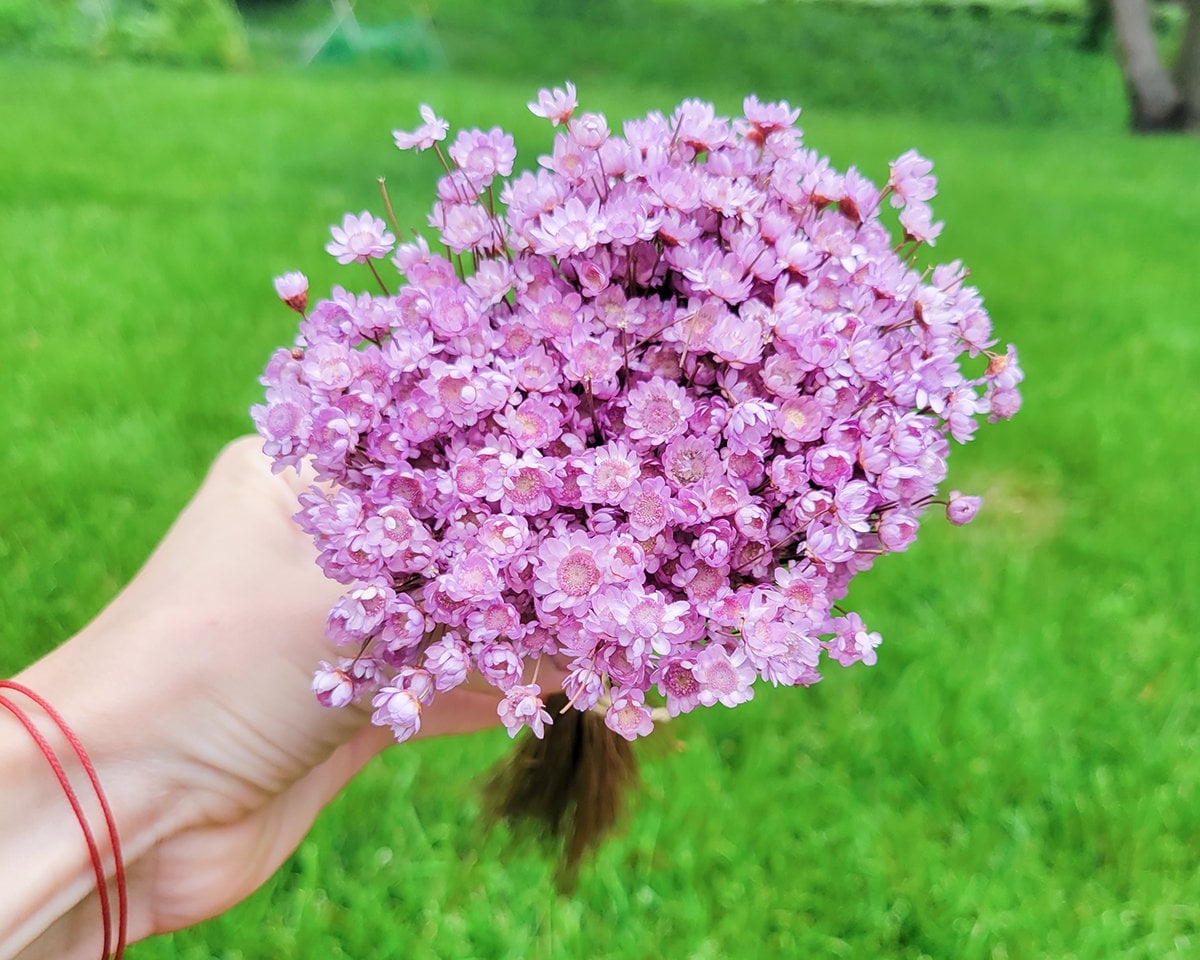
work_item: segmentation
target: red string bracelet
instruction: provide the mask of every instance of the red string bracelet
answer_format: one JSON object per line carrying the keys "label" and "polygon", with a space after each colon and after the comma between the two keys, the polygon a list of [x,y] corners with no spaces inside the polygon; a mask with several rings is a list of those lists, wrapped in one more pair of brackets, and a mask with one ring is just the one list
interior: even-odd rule
{"label": "red string bracelet", "polygon": [[[81,742],[58,712],[44,699],[23,685],[7,680],[0,680],[0,689],[10,689],[30,699],[44,711],[68,741],[85,771],[103,813],[113,853],[118,905],[116,948],[112,960],[122,960],[127,939],[128,910],[126,876],[115,820],[92,763]],[[112,943],[112,914],[102,856],[77,795],[61,762],[52,746],[25,712],[5,696],[0,695],[0,704],[17,718],[33,738],[58,779],[83,833],[95,873],[104,929],[102,960],[108,960]]]}

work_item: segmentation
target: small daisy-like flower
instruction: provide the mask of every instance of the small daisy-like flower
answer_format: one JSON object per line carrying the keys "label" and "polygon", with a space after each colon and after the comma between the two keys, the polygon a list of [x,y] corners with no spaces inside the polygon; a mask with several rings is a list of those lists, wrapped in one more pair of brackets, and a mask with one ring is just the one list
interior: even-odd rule
{"label": "small daisy-like flower", "polygon": [[860,661],[868,666],[876,664],[877,659],[875,649],[883,640],[878,632],[868,631],[859,615],[852,612],[845,616],[834,618],[832,622],[835,632],[834,638],[825,644],[830,656],[844,666],[849,666]]}
{"label": "small daisy-like flower", "polygon": [[673,520],[673,509],[670,489],[666,481],[658,476],[632,482],[621,502],[622,509],[626,512],[631,533],[639,540],[645,540],[654,536],[660,532]]}
{"label": "small daisy-like flower", "polygon": [[605,714],[605,723],[608,728],[631,742],[641,736],[647,736],[654,730],[651,711],[644,703],[644,694],[642,690],[634,688],[620,688],[613,691],[611,703]]}
{"label": "small daisy-like flower", "polygon": [[477,654],[478,670],[489,682],[500,689],[507,691],[520,679],[523,671],[523,660],[512,643],[506,640],[496,640],[482,644]]}
{"label": "small daisy-like flower", "polygon": [[631,635],[649,642],[655,653],[662,655],[669,652],[672,638],[680,637],[684,631],[683,618],[688,614],[689,604],[685,601],[671,601],[665,594],[656,590],[647,591],[639,586],[620,591],[612,590],[606,594],[606,609],[620,626]]}
{"label": "small daisy-like flower", "polygon": [[479,130],[462,131],[449,149],[450,156],[474,185],[486,185],[496,177],[506,177],[511,174],[516,152],[513,137],[496,127],[486,132]]}
{"label": "small daisy-like flower", "polygon": [[497,458],[497,470],[489,476],[488,501],[499,501],[500,510],[530,516],[550,510],[561,484],[549,468],[558,464],[544,457],[536,450],[530,448],[519,457],[509,453],[502,453]]}
{"label": "small daisy-like flower", "polygon": [[656,377],[635,387],[628,395],[628,406],[625,412],[625,423],[630,429],[629,435],[633,440],[644,441],[655,445],[665,443],[686,431],[688,420],[695,408],[692,400],[679,384]]}
{"label": "small daisy-like flower", "polygon": [[567,81],[564,89],[555,87],[551,90],[543,89],[538,91],[536,102],[530,102],[527,107],[533,115],[550,120],[554,126],[567,122],[571,117],[576,107],[576,89],[573,83]]}
{"label": "small daisy-like flower", "polygon": [[512,686],[498,706],[498,714],[510,737],[515,737],[522,727],[528,726],[538,739],[543,739],[545,725],[554,723],[552,717],[545,709],[541,696],[541,687],[537,684]]}
{"label": "small daisy-like flower", "polygon": [[752,142],[762,143],[770,133],[794,127],[801,112],[800,108],[791,109],[786,100],[775,103],[760,103],[756,95],[751,94],[744,99],[743,108],[745,119],[750,127],[746,138]]}
{"label": "small daisy-like flower", "polygon": [[615,505],[621,503],[634,482],[639,478],[641,467],[640,459],[630,446],[622,441],[614,441],[602,447],[595,448],[576,461],[583,470],[577,480],[580,496],[583,502]]}
{"label": "small daisy-like flower", "polygon": [[890,163],[890,173],[888,185],[893,192],[891,203],[897,207],[916,202],[926,202],[936,195],[936,178],[931,173],[934,164],[913,150],[909,150],[895,161]]}
{"label": "small daisy-like flower", "polygon": [[372,705],[375,709],[371,719],[376,726],[388,726],[399,743],[409,739],[419,731],[421,724],[422,703],[415,694],[394,683],[382,687],[372,700]]}
{"label": "small daisy-like flower", "polygon": [[928,205],[923,203],[911,203],[901,212],[899,219],[907,238],[933,246],[937,237],[941,234],[944,225],[942,221],[932,222],[932,212]]}
{"label": "small daisy-like flower", "polygon": [[609,137],[610,132],[603,114],[597,113],[586,113],[572,120],[569,124],[570,134],[578,144],[586,149],[599,149]]}
{"label": "small daisy-like flower", "polygon": [[583,253],[605,240],[605,222],[597,199],[586,205],[578,197],[571,197],[565,203],[539,218],[538,225],[529,230],[537,254],[561,257]]}
{"label": "small daisy-like flower", "polygon": [[562,536],[546,538],[539,547],[535,574],[534,591],[538,596],[541,608],[549,613],[558,610],[583,613],[605,582],[605,573],[602,567],[604,541],[577,530]]}
{"label": "small daisy-like flower", "polygon": [[364,263],[373,258],[387,257],[395,242],[395,236],[387,230],[385,222],[364,210],[360,215],[346,214],[340,227],[335,225],[329,228],[334,240],[325,246],[326,251],[337,258],[340,264],[355,262]]}
{"label": "small daisy-like flower", "polygon": [[696,697],[703,706],[711,706],[719,702],[730,708],[753,698],[753,683],[756,677],[756,672],[741,649],[731,655],[718,645],[710,644],[696,656],[695,676],[701,687]]}
{"label": "small daisy-like flower", "polygon": [[666,447],[661,456],[661,463],[667,479],[676,489],[694,486],[716,477],[720,470],[720,459],[713,443],[708,437],[687,435],[673,439]]}
{"label": "small daisy-like flower", "polygon": [[421,151],[431,148],[435,143],[445,139],[449,128],[448,122],[436,116],[430,106],[421,104],[419,111],[423,124],[414,131],[408,132],[397,130],[393,131],[394,142],[398,149],[405,150],[413,149]]}
{"label": "small daisy-like flower", "polygon": [[700,683],[695,674],[695,658],[680,655],[662,658],[652,677],[660,692],[665,697],[668,714],[673,717],[689,712],[699,705]]}
{"label": "small daisy-like flower", "polygon": [[435,686],[439,691],[453,688],[464,682],[471,668],[470,654],[467,645],[449,632],[440,639],[429,645],[425,650],[424,667],[435,677]]}

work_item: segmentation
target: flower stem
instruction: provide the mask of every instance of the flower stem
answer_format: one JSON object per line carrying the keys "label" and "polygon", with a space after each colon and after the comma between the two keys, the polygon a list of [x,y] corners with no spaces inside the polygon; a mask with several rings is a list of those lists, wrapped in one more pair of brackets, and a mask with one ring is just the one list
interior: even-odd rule
{"label": "flower stem", "polygon": [[390,292],[379,274],[372,260],[369,257],[366,262],[371,272],[377,281],[385,296],[390,296]]}
{"label": "flower stem", "polygon": [[386,186],[385,177],[379,176],[378,180],[389,221],[397,236],[402,234],[397,221]]}

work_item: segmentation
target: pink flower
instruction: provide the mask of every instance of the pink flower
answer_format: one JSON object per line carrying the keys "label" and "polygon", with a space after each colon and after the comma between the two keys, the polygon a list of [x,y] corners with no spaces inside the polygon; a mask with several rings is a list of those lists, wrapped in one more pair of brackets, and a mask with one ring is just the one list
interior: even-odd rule
{"label": "pink flower", "polygon": [[565,85],[565,90],[556,87],[551,90],[542,89],[538,91],[536,102],[530,102],[527,107],[533,115],[550,120],[554,126],[567,122],[571,117],[576,107],[576,89],[573,83],[568,81]]}
{"label": "pink flower", "polygon": [[933,246],[937,237],[941,234],[943,227],[943,221],[933,222],[931,209],[925,204],[921,203],[908,204],[901,213],[899,218],[907,238]]}
{"label": "pink flower", "polygon": [[479,671],[487,681],[502,690],[508,691],[520,679],[523,669],[523,660],[512,643],[504,639],[482,643],[476,655]]}
{"label": "pink flower", "polygon": [[274,278],[274,286],[278,296],[287,306],[304,316],[307,305],[309,284],[307,277],[302,272],[290,272]]}
{"label": "pink flower", "polygon": [[635,387],[628,395],[625,422],[631,429],[629,435],[633,440],[644,441],[655,445],[664,443],[681,434],[686,430],[688,419],[694,411],[694,403],[681,386],[675,383],[656,377]]}
{"label": "pink flower", "polygon": [[669,442],[661,456],[662,467],[669,482],[677,488],[689,487],[714,478],[720,469],[720,462],[714,445],[707,437],[681,436]]}
{"label": "pink flower", "polygon": [[530,516],[550,510],[560,487],[560,482],[552,471],[552,464],[536,450],[530,448],[518,457],[509,453],[501,453],[497,458],[497,469],[489,475],[487,500],[499,501],[500,510]]}
{"label": "pink flower", "polygon": [[384,221],[371,215],[365,209],[360,215],[346,214],[341,227],[331,226],[330,231],[334,239],[325,248],[327,252],[336,257],[341,264],[356,262],[364,263],[373,258],[382,258],[387,256],[395,242],[395,236],[387,230]]}
{"label": "pink flower", "polygon": [[616,441],[602,447],[596,448],[577,460],[582,469],[578,482],[581,500],[586,503],[621,504],[640,475],[641,467],[640,459],[630,446],[622,441]]}
{"label": "pink flower", "polygon": [[535,252],[539,254],[558,257],[584,253],[605,240],[605,222],[600,210],[599,200],[593,200],[587,205],[578,198],[572,196],[563,205],[540,217],[537,225],[530,230]]}
{"label": "pink flower", "polygon": [[470,655],[466,644],[447,632],[441,639],[430,644],[425,651],[425,668],[434,676],[436,689],[441,691],[453,688],[465,681],[470,669]]}
{"label": "pink flower", "polygon": [[578,144],[586,149],[596,150],[600,148],[608,138],[610,133],[603,114],[595,113],[586,113],[570,121],[569,127],[571,135]]}
{"label": "pink flower", "polygon": [[670,489],[665,480],[659,477],[651,477],[644,480],[636,480],[631,483],[621,503],[627,515],[631,533],[639,540],[645,540],[661,532],[672,520],[674,513]]}
{"label": "pink flower", "polygon": [[952,524],[960,526],[969,523],[976,515],[982,503],[982,498],[977,496],[967,496],[956,490],[952,490],[949,495],[949,501],[946,509],[947,517]]}
{"label": "pink flower", "polygon": [[[347,587],[328,617],[328,634],[356,655],[320,665],[312,689],[329,706],[371,699],[374,720],[404,739],[418,731],[422,706],[475,671],[507,694],[498,710],[510,733],[528,725],[540,737],[549,719],[536,686],[522,684],[522,666],[543,655],[560,656],[573,706],[589,710],[611,691],[607,725],[631,740],[653,727],[645,693],[656,684],[672,714],[750,699],[757,678],[791,686],[818,682],[821,652],[843,664],[874,662],[878,635],[840,608],[855,576],[884,554],[908,549],[926,507],[940,502],[956,526],[975,516],[980,498],[942,492],[951,441],[969,442],[981,426],[1017,412],[1023,375],[1013,347],[997,353],[990,320],[963,264],[922,265],[941,229],[928,206],[937,188],[929,161],[910,151],[892,163],[885,193],[898,209],[902,238],[880,216],[881,190],[853,167],[843,171],[801,142],[797,109],[748,97],[733,122],[699,99],[611,128],[602,114],[577,111],[574,88],[540,92],[530,110],[560,126],[536,172],[513,176],[515,142],[502,129],[460,131],[442,159],[453,167],[438,179],[429,234],[395,246],[396,294],[341,289],[310,306],[302,274],[277,277],[278,296],[301,316],[294,347],[277,349],[263,374],[265,398],[251,413],[275,469],[312,467],[323,486],[301,495],[297,521],[313,538],[321,568]],[[365,211],[333,227],[327,250],[342,263],[373,263],[396,245],[384,222]],[[447,123],[422,104],[420,128],[393,133],[401,149],[429,150],[448,136]],[[983,353],[988,369],[967,374],[961,359]]]}
{"label": "pink flower", "polygon": [[893,191],[891,202],[896,207],[928,201],[936,194],[936,177],[931,175],[933,164],[912,149],[890,164],[890,175],[888,185]]}
{"label": "pink flower", "polygon": [[762,143],[771,132],[793,127],[798,119],[801,112],[799,108],[791,109],[786,100],[775,103],[760,103],[756,95],[750,95],[742,102],[745,118],[751,128],[747,135],[749,141]]}
{"label": "pink flower", "polygon": [[710,644],[703,649],[696,658],[695,675],[700,687],[697,697],[699,703],[705,706],[711,706],[719,702],[729,708],[753,698],[753,683],[757,676],[753,667],[748,661],[744,652],[739,650],[731,655],[718,645]]}
{"label": "pink flower", "polygon": [[522,727],[528,726],[538,739],[544,738],[544,725],[553,723],[552,717],[545,709],[540,695],[541,691],[540,686],[536,684],[512,686],[498,707],[498,715],[508,731],[510,737],[515,737]]}
{"label": "pink flower", "polygon": [[689,712],[699,705],[700,683],[695,674],[695,659],[679,655],[662,658],[652,677],[660,692],[666,699],[666,704],[669,715],[673,717]]}
{"label": "pink flower", "polygon": [[672,638],[680,637],[684,630],[683,617],[688,613],[689,604],[683,601],[670,602],[666,595],[656,590],[647,591],[640,587],[634,587],[624,590],[611,590],[606,596],[605,610],[623,630],[633,637],[648,641],[655,653],[662,655],[670,650]]}
{"label": "pink flower", "polygon": [[604,583],[605,575],[601,565],[603,554],[603,541],[577,530],[568,534],[546,538],[539,547],[534,590],[538,596],[541,608],[549,613],[558,610],[572,612],[583,612]]}
{"label": "pink flower", "polygon": [[648,736],[653,730],[651,710],[644,705],[644,693],[639,689],[620,688],[614,691],[611,703],[605,714],[605,723],[607,727],[627,740],[632,741],[641,736]]}
{"label": "pink flower", "polygon": [[353,701],[355,694],[355,687],[352,677],[342,669],[336,669],[325,661],[321,661],[319,668],[314,675],[312,688],[322,706],[336,708],[344,707]]}
{"label": "pink flower", "polygon": [[489,131],[475,130],[461,132],[449,150],[450,156],[475,186],[486,186],[496,177],[506,177],[511,174],[516,152],[513,137],[496,126]]}
{"label": "pink flower", "polygon": [[411,133],[398,130],[393,131],[394,142],[398,149],[405,150],[414,149],[422,151],[430,148],[437,142],[445,139],[449,128],[448,122],[437,117],[431,108],[425,104],[421,104],[419,110],[423,124]]}
{"label": "pink flower", "polygon": [[875,649],[881,642],[881,636],[876,632],[869,632],[858,615],[852,612],[843,617],[834,618],[833,625],[836,632],[834,638],[826,643],[830,656],[844,666],[849,666],[860,661],[867,665],[874,665],[878,659]]}
{"label": "pink flower", "polygon": [[390,728],[397,742],[405,742],[420,730],[422,705],[418,697],[413,693],[393,683],[382,687],[372,700],[372,705],[375,709],[371,719],[373,724]]}

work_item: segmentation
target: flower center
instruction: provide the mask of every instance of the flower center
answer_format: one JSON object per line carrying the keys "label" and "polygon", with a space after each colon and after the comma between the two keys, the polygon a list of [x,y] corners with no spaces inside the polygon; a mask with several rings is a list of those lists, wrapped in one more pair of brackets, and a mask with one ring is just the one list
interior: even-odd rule
{"label": "flower center", "polygon": [[737,680],[735,672],[727,663],[713,664],[706,673],[707,686],[716,693],[726,695],[734,692],[737,688]]}
{"label": "flower center", "polygon": [[632,506],[629,517],[640,526],[661,526],[665,518],[665,506],[661,498],[649,493],[644,493],[637,497]]}
{"label": "flower center", "polygon": [[671,465],[671,475],[680,485],[695,483],[704,476],[704,469],[703,458],[694,451],[685,451],[678,456]]}
{"label": "flower center", "polygon": [[559,567],[557,578],[559,588],[569,596],[582,597],[591,592],[599,582],[600,576],[599,568],[589,554],[581,551],[568,554]]}
{"label": "flower center", "polygon": [[680,697],[686,697],[694,693],[698,687],[698,682],[692,672],[683,666],[673,666],[666,675],[664,685],[670,694]]}
{"label": "flower center", "polygon": [[519,470],[513,479],[511,496],[513,500],[523,503],[528,503],[534,500],[541,491],[542,483],[537,470],[527,467]]}
{"label": "flower center", "polygon": [[656,434],[663,434],[671,432],[677,425],[679,420],[678,412],[670,399],[663,396],[655,396],[649,400],[644,409],[642,419],[646,427]]}

